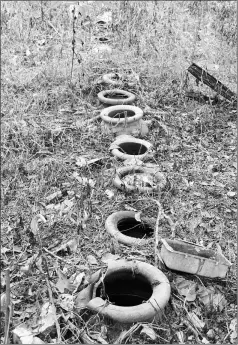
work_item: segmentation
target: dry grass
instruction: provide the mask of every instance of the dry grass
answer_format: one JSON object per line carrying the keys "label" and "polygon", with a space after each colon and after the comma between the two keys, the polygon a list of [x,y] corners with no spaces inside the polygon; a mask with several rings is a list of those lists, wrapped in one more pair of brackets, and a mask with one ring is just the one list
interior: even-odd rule
{"label": "dry grass", "polygon": [[[229,326],[236,312],[235,284],[236,280],[235,264],[237,248],[235,238],[236,195],[228,193],[236,191],[236,131],[235,120],[236,110],[228,104],[212,105],[189,100],[185,96],[185,90],[200,91],[208,95],[214,95],[207,87],[195,83],[192,76],[186,76],[186,70],[192,61],[206,68],[235,93],[237,84],[236,59],[236,2],[198,1],[124,2],[111,1],[88,4],[83,9],[84,18],[89,13],[92,25],[90,30],[82,29],[79,18],[75,23],[75,57],[72,67],[72,19],[69,15],[69,5],[62,2],[5,1],[1,3],[2,29],[2,44],[1,168],[2,252],[1,256],[2,280],[1,292],[5,292],[4,269],[10,268],[11,296],[15,308],[10,327],[10,340],[12,340],[12,330],[21,322],[30,322],[29,316],[36,317],[40,313],[35,309],[32,315],[24,316],[24,311],[31,306],[40,305],[49,298],[46,282],[36,266],[25,275],[20,268],[22,262],[38,252],[40,247],[30,230],[31,219],[40,212],[48,221],[40,226],[40,236],[43,247],[50,249],[53,244],[65,243],[74,236],[79,239],[79,250],[71,256],[63,256],[67,264],[47,254],[49,278],[55,284],[57,267],[65,267],[68,277],[81,270],[80,265],[87,265],[87,254],[93,254],[99,262],[103,253],[112,250],[112,243],[104,228],[106,217],[113,212],[131,207],[156,220],[157,208],[152,198],[159,199],[166,213],[176,222],[176,237],[205,245],[219,243],[225,256],[234,264],[226,279],[217,281],[195,277],[189,279],[218,287],[228,301],[224,311],[202,309],[201,315],[206,325],[200,338],[205,337],[208,330],[213,329],[216,336],[209,341],[216,344],[230,341]],[[109,156],[108,148],[114,137],[102,134],[99,122],[85,126],[85,121],[99,113],[100,107],[96,94],[105,87],[100,81],[101,76],[112,71],[133,76],[138,81],[132,86],[123,86],[137,95],[136,105],[145,110],[145,118],[153,121],[147,139],[155,146],[154,162],[161,165],[161,169],[170,181],[170,185],[163,193],[147,196],[136,194],[124,194],[112,188],[113,171],[121,164]],[[176,274],[165,270],[172,284],[172,300],[166,308],[164,318],[152,324],[158,336],[156,343],[177,343],[176,331],[184,331],[185,343],[196,343],[196,336],[182,321],[186,316],[185,310],[172,282]],[[122,331],[130,328],[89,314],[64,321],[61,329],[63,342],[78,343],[83,326],[89,331],[99,330],[103,323],[107,325],[109,343],[114,342]],[[77,194],[71,215],[47,210],[47,196],[59,190],[64,194],[62,198],[53,202],[57,204],[68,198],[67,191]],[[113,27],[101,34],[95,24],[96,16],[102,14],[107,8],[113,11]],[[100,166],[79,168],[75,163],[77,158],[85,154],[92,158],[100,156],[108,157]],[[128,343],[154,343],[135,328],[126,339]],[[111,53],[100,54],[97,50],[99,44],[97,39],[105,34],[110,40]],[[72,176],[75,171],[80,175],[93,179],[96,183],[94,187],[83,186]],[[154,264],[153,245],[133,255],[143,256],[149,263]],[[163,219],[160,226],[160,236],[169,237],[172,231],[167,222]],[[132,250],[122,246],[119,250],[119,255],[129,257]],[[58,292],[53,289],[58,314],[68,314],[57,305]],[[114,190],[115,197],[110,201],[105,193],[106,188]],[[89,219],[84,223],[85,211]],[[191,309],[195,306],[190,304],[186,307]],[[51,342],[50,336],[44,340]],[[2,315],[1,324],[5,323]]]}

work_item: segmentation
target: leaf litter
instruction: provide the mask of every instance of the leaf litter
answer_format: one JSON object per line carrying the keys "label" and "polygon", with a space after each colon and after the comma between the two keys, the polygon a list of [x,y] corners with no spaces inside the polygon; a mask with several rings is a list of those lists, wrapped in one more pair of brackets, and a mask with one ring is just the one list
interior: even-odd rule
{"label": "leaf litter", "polygon": [[[53,17],[46,40],[37,30],[36,46],[41,47],[39,52],[27,42],[23,51],[25,64],[35,63],[32,69],[21,64],[23,58],[11,43],[13,59],[9,62],[19,70],[17,74],[11,67],[4,78],[3,89],[6,99],[11,98],[9,111],[3,108],[8,128],[3,130],[3,213],[3,220],[10,223],[6,242],[1,253],[3,267],[11,267],[11,294],[14,311],[10,328],[14,343],[44,343],[34,332],[34,323],[30,316],[41,310],[42,326],[48,331],[47,327],[52,324],[54,334],[45,338],[39,335],[45,342],[56,343],[56,327],[53,323],[54,312],[62,318],[61,332],[65,335],[65,329],[72,331],[71,341],[95,343],[114,340],[110,336],[113,326],[108,327],[109,338],[101,333],[100,327],[106,320],[89,327],[82,314],[79,319],[71,310],[76,296],[89,286],[90,296],[95,294],[95,288],[101,281],[105,265],[98,271],[101,263],[108,265],[121,256],[130,257],[131,250],[120,245],[120,256],[109,251],[109,243],[103,229],[106,215],[120,208],[146,212],[153,218],[156,214],[150,200],[142,201],[140,196],[104,194],[105,188],[111,188],[110,181],[115,172],[116,162],[112,162],[112,169],[107,169],[104,159],[83,155],[88,149],[95,148],[95,156],[107,155],[111,136],[100,137],[98,125],[87,126],[84,115],[89,110],[90,116],[95,115],[90,104],[78,97],[77,87],[66,92],[67,88],[55,74],[51,83],[50,75],[41,74],[42,54],[50,57],[48,66],[51,71],[51,58],[50,51],[55,52],[52,43],[64,30]],[[234,242],[234,229],[236,188],[233,182],[235,175],[235,122],[226,119],[234,117],[234,110],[193,103],[177,104],[175,95],[167,99],[166,82],[158,89],[155,82],[150,83],[150,70],[146,72],[145,82],[142,67],[138,79],[144,95],[142,106],[150,127],[148,138],[156,144],[155,162],[161,166],[171,179],[171,184],[164,194],[158,196],[165,207],[173,208],[173,214],[179,221],[177,235],[207,246],[219,242],[222,251],[235,262],[237,251]],[[212,342],[237,342],[237,323],[235,319],[234,284],[234,271],[230,270],[226,282],[186,277],[187,282],[177,282],[178,289],[171,299],[180,307],[177,317],[169,304],[164,315],[169,318],[170,328],[167,322],[163,325],[167,331],[157,329],[160,325],[148,324],[149,329],[155,329],[159,342],[177,341],[173,337],[176,333],[180,342],[194,343],[196,336],[190,328],[177,328],[179,317],[191,317],[193,327],[199,329],[199,341],[207,343],[205,336],[207,329],[215,329],[208,334]],[[137,343],[154,342],[149,331],[141,337],[136,324],[127,331],[123,330],[120,342]],[[14,6],[7,2],[3,5],[9,19],[2,25],[15,24]],[[100,60],[99,64],[94,59],[95,68],[100,75],[111,68],[110,63]],[[47,274],[57,309],[51,308],[52,302],[46,302],[49,294],[45,278]],[[42,256],[41,240],[43,240],[43,249],[55,248],[58,238],[60,251],[45,252],[47,268]],[[1,302],[4,306],[6,283],[1,271]],[[59,109],[62,126],[46,133],[48,128],[55,128],[56,115]],[[154,263],[149,248],[144,248],[146,262]],[[89,199],[93,202],[92,220],[90,211],[82,202]],[[97,258],[87,260],[87,256],[96,245]],[[43,25],[50,8],[43,4]],[[73,148],[76,152],[73,164],[67,157]],[[168,276],[171,282],[176,280],[177,273],[168,271]],[[168,229],[162,224],[160,229],[161,235],[168,236]],[[154,98],[149,90],[154,87],[160,94]],[[151,186],[153,181],[146,179],[138,184]],[[24,222],[22,227],[16,220],[20,212]],[[28,91],[33,86],[34,97],[27,98]],[[36,17],[30,5],[25,4],[20,10],[25,12],[25,5]],[[58,7],[69,5],[59,2],[54,5],[57,13]],[[42,198],[42,208],[33,203]],[[25,171],[18,163],[24,158]],[[93,17],[95,5],[87,13]],[[67,184],[68,194],[64,194],[63,184]],[[81,15],[86,17],[87,9],[83,8]],[[84,305],[86,300],[81,297],[79,304]],[[36,34],[34,25],[31,29],[31,35]],[[30,241],[29,230],[36,243]],[[93,94],[89,78],[89,93]],[[15,115],[26,120],[15,120]],[[135,93],[141,93],[135,84]],[[34,89],[42,84],[40,91]],[[126,164],[135,164],[135,159]],[[19,320],[25,322],[18,327]],[[67,254],[67,261],[61,258]],[[13,104],[17,94],[17,104]],[[102,168],[98,172],[98,162]],[[25,107],[19,107],[26,101]],[[31,303],[39,307],[30,307]],[[166,94],[160,98],[162,91]]]}

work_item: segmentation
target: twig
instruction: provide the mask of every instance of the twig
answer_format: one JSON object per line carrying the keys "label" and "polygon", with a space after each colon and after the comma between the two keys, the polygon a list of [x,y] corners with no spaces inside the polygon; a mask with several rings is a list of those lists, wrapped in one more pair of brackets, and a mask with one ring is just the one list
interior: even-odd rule
{"label": "twig", "polygon": [[164,213],[163,212],[163,217],[167,219],[169,224],[171,228],[172,234],[172,238],[176,237],[175,236],[175,231],[176,225],[169,216]]}
{"label": "twig", "polygon": [[160,239],[159,232],[159,223],[162,216],[163,209],[162,208],[161,203],[156,200],[154,200],[156,203],[158,207],[158,213],[156,221],[155,230],[155,244],[154,248],[155,264],[157,267],[158,263],[158,256],[160,260],[160,262],[159,266],[161,266],[161,259],[158,254],[158,247]]}
{"label": "twig", "polygon": [[52,28],[53,28],[56,33],[61,37],[61,34],[59,32],[50,21],[48,21],[48,25]]}
{"label": "twig", "polygon": [[55,258],[59,260],[60,260],[68,265],[71,263],[68,262],[64,259],[58,256],[52,252],[51,252],[47,249],[44,247],[42,249],[49,254]]}
{"label": "twig", "polygon": [[10,291],[10,274],[9,269],[7,269],[5,270],[6,286],[6,306],[5,323],[5,329],[4,331],[5,335],[4,340],[4,344],[8,344],[9,332],[10,323],[11,315],[11,308]]}
{"label": "twig", "polygon": [[[55,318],[56,327],[58,340],[58,344],[62,343],[61,335],[60,331],[60,327],[58,321],[56,313],[56,308],[54,303],[52,291],[49,281],[48,276],[47,278],[48,272],[48,267],[47,269],[47,274],[46,272],[45,277],[48,289],[49,295],[50,300],[54,310]],[[42,255],[46,262],[47,262],[45,257],[43,256],[45,255]]]}
{"label": "twig", "polygon": [[124,341],[125,343],[126,338],[130,336],[134,333],[140,328],[141,328],[142,325],[137,323],[138,324],[133,325],[128,331],[123,331],[115,341],[113,344],[120,344]]}
{"label": "twig", "polygon": [[194,335],[196,339],[196,342],[199,343],[200,343],[199,334],[201,332],[197,333],[199,332],[195,330],[194,327],[191,326],[188,320],[183,319],[183,321],[182,321],[184,325],[186,325],[188,328]]}

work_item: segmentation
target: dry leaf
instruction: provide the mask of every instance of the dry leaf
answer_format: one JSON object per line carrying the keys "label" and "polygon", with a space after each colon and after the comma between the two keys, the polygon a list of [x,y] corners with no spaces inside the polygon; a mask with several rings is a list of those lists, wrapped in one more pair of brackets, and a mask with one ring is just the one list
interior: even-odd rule
{"label": "dry leaf", "polygon": [[115,255],[108,252],[109,253],[106,253],[102,256],[101,261],[105,263],[110,263],[108,262],[113,261],[121,258],[120,257],[120,256],[116,254]]}
{"label": "dry leaf", "polygon": [[38,253],[36,253],[25,262],[24,263],[23,265],[20,265],[20,271],[24,273],[29,273],[32,269],[32,267],[36,260],[38,256]]}
{"label": "dry leaf", "polygon": [[74,303],[74,296],[73,296],[69,294],[61,294],[59,298],[59,305],[65,310],[69,312],[73,311]]}
{"label": "dry leaf", "polygon": [[109,199],[112,199],[115,195],[113,191],[108,189],[105,191],[105,193]]}
{"label": "dry leaf", "polygon": [[6,310],[6,293],[2,293],[4,294],[1,294],[1,304],[0,313],[1,313],[5,314]]}
{"label": "dry leaf", "polygon": [[126,204],[124,206],[125,210],[137,212],[138,211],[134,208]]}
{"label": "dry leaf", "polygon": [[100,333],[96,333],[92,334],[92,331],[89,335],[92,339],[97,340],[97,343],[100,344],[108,344],[108,342],[104,339],[102,337]]}
{"label": "dry leaf", "polygon": [[[13,335],[13,343],[16,344],[34,344],[34,338],[38,338],[34,336],[31,329],[26,325],[24,324],[22,324],[18,326],[12,331]],[[40,341],[39,344],[41,343]]]}
{"label": "dry leaf", "polygon": [[208,307],[212,307],[221,311],[223,310],[227,303],[227,302],[223,294],[219,292],[217,293],[216,293],[214,288],[212,287],[207,287],[201,286],[197,292],[198,299],[206,306]]}
{"label": "dry leaf", "polygon": [[100,269],[94,273],[87,279],[90,284],[94,284],[98,282],[102,275],[102,269]]}
{"label": "dry leaf", "polygon": [[142,213],[140,210],[139,212],[135,213],[135,217],[136,221],[141,222],[141,213]]}
{"label": "dry leaf", "polygon": [[71,253],[72,253],[76,252],[78,244],[77,240],[75,239],[77,238],[74,238],[70,240],[69,241],[62,245],[53,252],[55,253],[59,253],[57,252],[63,251],[70,254]]}
{"label": "dry leaf", "polygon": [[197,329],[201,329],[204,328],[205,324],[204,322],[199,319],[197,315],[193,312],[189,312],[188,315],[188,319]]}
{"label": "dry leaf", "polygon": [[237,319],[235,318],[231,320],[230,327],[229,327],[232,332],[230,335],[230,340],[232,344],[236,341],[234,340],[237,339]]}
{"label": "dry leaf", "polygon": [[143,161],[135,157],[130,158],[127,159],[122,163],[126,166],[131,166],[129,165],[135,166],[133,165],[139,166],[143,165]]}
{"label": "dry leaf", "polygon": [[80,167],[83,167],[87,165],[87,161],[84,157],[80,156],[82,157],[78,157],[76,160],[76,163],[75,164]]}
{"label": "dry leaf", "polygon": [[59,268],[57,272],[59,278],[56,284],[56,288],[62,293],[65,293],[65,289],[71,291],[71,293],[74,289],[73,285],[70,282],[64,274]]}
{"label": "dry leaf", "polygon": [[56,318],[56,314],[55,307],[49,302],[45,302],[47,303],[44,303],[41,309],[40,318],[38,324],[38,331],[39,333],[43,333],[45,332],[49,333],[55,328]]}
{"label": "dry leaf", "polygon": [[75,288],[73,292],[73,293],[77,292],[77,291],[80,286],[85,280],[85,273],[83,272],[76,275],[75,273],[75,276],[73,280],[73,284]]}
{"label": "dry leaf", "polygon": [[66,243],[66,246],[69,250],[70,253],[75,253],[77,251],[78,243],[76,239],[77,238],[74,238],[70,240]]}
{"label": "dry leaf", "polygon": [[196,299],[196,288],[197,284],[195,282],[187,280],[182,277],[177,277],[174,282],[179,294],[185,296],[185,297],[188,302],[193,301]]}
{"label": "dry leaf", "polygon": [[218,311],[222,311],[226,305],[227,303],[227,301],[222,293],[219,292],[213,296],[212,303],[214,308],[220,310]]}
{"label": "dry leaf", "polygon": [[75,307],[78,308],[85,308],[89,302],[92,298],[93,292],[93,284],[89,284],[87,287],[79,292],[75,300]]}
{"label": "dry leaf", "polygon": [[202,217],[194,217],[196,218],[192,218],[189,223],[189,227],[192,232],[193,232],[202,221]]}
{"label": "dry leaf", "polygon": [[60,198],[62,196],[62,192],[61,191],[57,191],[51,194],[45,198],[47,202],[51,202],[57,198]]}
{"label": "dry leaf", "polygon": [[36,216],[34,216],[31,222],[30,226],[31,230],[34,235],[37,235],[38,231],[38,217]]}
{"label": "dry leaf", "polygon": [[143,334],[147,335],[150,339],[155,340],[156,340],[157,336],[153,328],[152,328],[148,325],[147,324],[143,324],[142,327],[142,329],[140,333]]}
{"label": "dry leaf", "polygon": [[92,255],[88,255],[87,258],[87,262],[92,265],[97,265],[98,263],[96,258],[94,258],[96,257]]}
{"label": "dry leaf", "polygon": [[84,186],[89,185],[90,187],[94,187],[96,183],[97,182],[91,179],[87,179],[89,178],[79,176],[77,172],[74,172],[73,175],[74,178],[77,179],[78,182]]}
{"label": "dry leaf", "polygon": [[235,197],[236,196],[236,192],[233,192],[231,191],[227,193],[227,196],[231,198]]}
{"label": "dry leaf", "polygon": [[185,342],[185,337],[184,332],[180,331],[179,331],[175,333],[177,334],[176,335],[178,339],[179,343],[180,344],[184,344]]}

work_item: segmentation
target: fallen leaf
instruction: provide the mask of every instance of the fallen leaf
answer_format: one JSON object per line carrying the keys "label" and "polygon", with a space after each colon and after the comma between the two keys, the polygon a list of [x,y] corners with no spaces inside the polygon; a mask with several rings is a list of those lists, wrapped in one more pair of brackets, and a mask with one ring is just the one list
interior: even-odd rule
{"label": "fallen leaf", "polygon": [[232,198],[236,196],[236,192],[229,191],[227,194],[228,197]]}
{"label": "fallen leaf", "polygon": [[180,344],[184,344],[185,342],[185,337],[184,332],[180,331],[179,331],[175,333],[178,339],[179,343]]}
{"label": "fallen leaf", "polygon": [[202,217],[198,216],[200,217],[195,217],[190,220],[189,225],[189,229],[193,232],[202,221]]}
{"label": "fallen leaf", "polygon": [[137,212],[138,211],[134,208],[126,204],[124,206],[125,210]]}
{"label": "fallen leaf", "polygon": [[198,299],[206,306],[208,307],[212,307],[221,311],[223,310],[227,303],[227,302],[223,294],[219,292],[217,294],[215,291],[214,287],[208,287],[200,286],[197,292]]}
{"label": "fallen leaf", "polygon": [[69,312],[73,311],[74,303],[74,296],[73,296],[69,294],[61,294],[59,297],[59,305],[65,310]]}
{"label": "fallen leaf", "polygon": [[6,293],[2,293],[4,294],[1,294],[1,302],[0,306],[1,304],[0,313],[1,313],[5,314],[6,310]]}
{"label": "fallen leaf", "polygon": [[198,329],[200,329],[204,328],[205,324],[204,322],[199,319],[197,315],[193,312],[188,312],[188,318],[191,323]]}
{"label": "fallen leaf", "polygon": [[55,327],[56,319],[56,314],[55,307],[49,302],[47,302],[43,304],[41,309],[40,318],[38,322],[38,330],[36,330],[40,333],[44,333],[45,332],[49,334]]}
{"label": "fallen leaf", "polygon": [[83,167],[87,165],[87,161],[84,157],[80,156],[82,157],[78,157],[76,160],[76,163],[75,164],[80,167]]}
{"label": "fallen leaf", "polygon": [[30,227],[33,234],[36,235],[37,235],[38,231],[38,217],[36,216],[35,215],[31,221]]}
{"label": "fallen leaf", "polygon": [[78,182],[84,186],[89,185],[90,187],[94,187],[96,183],[97,182],[91,179],[87,179],[89,178],[79,176],[77,172],[75,172],[74,171],[73,176]]}
{"label": "fallen leaf", "polygon": [[77,251],[78,243],[77,239],[75,238],[74,238],[70,240],[66,243],[66,247],[69,249],[70,253],[75,253]]}
{"label": "fallen leaf", "polygon": [[83,272],[81,273],[80,273],[76,275],[75,276],[73,280],[73,284],[75,288],[73,292],[73,293],[77,292],[77,291],[84,281],[85,279],[85,273]]}
{"label": "fallen leaf", "polygon": [[81,308],[85,308],[89,302],[92,298],[93,292],[93,284],[89,284],[87,287],[79,292],[75,300],[75,307],[81,309]]}
{"label": "fallen leaf", "polygon": [[136,221],[141,222],[141,212],[142,214],[141,210],[140,212],[135,213],[135,217]]}
{"label": "fallen leaf", "polygon": [[58,269],[57,273],[59,278],[56,284],[56,288],[62,293],[65,293],[65,289],[71,291],[71,293],[74,289],[73,285],[72,285],[63,272],[59,269]]}
{"label": "fallen leaf", "polygon": [[61,191],[57,191],[51,194],[45,198],[47,202],[51,202],[57,198],[60,198],[62,196],[62,192]]}
{"label": "fallen leaf", "polygon": [[55,248],[54,253],[58,253],[62,251],[70,254],[71,253],[77,252],[76,251],[78,246],[78,242],[77,242],[76,238],[74,238],[68,241],[67,242],[56,249]]}
{"label": "fallen leaf", "polygon": [[135,157],[130,158],[127,159],[122,163],[126,166],[131,166],[129,165],[135,166],[133,165],[139,166],[143,165],[143,161]]}
{"label": "fallen leaf", "polygon": [[235,341],[236,338],[237,340],[237,319],[235,318],[231,320],[230,327],[229,327],[232,332],[230,335],[230,339],[231,343],[234,343]]}
{"label": "fallen leaf", "polygon": [[38,253],[36,253],[25,262],[24,263],[19,265],[20,267],[20,271],[24,273],[30,273],[32,269],[33,265],[35,262],[38,256]]}
{"label": "fallen leaf", "polygon": [[155,340],[156,340],[157,336],[153,328],[152,329],[149,325],[145,324],[142,324],[142,329],[140,333],[140,334],[144,334],[148,336],[150,339]]}
{"label": "fallen leaf", "polygon": [[110,263],[108,262],[113,261],[121,258],[120,257],[120,256],[116,254],[115,255],[108,252],[109,253],[106,253],[102,256],[101,261],[105,263]]}
{"label": "fallen leaf", "polygon": [[102,344],[108,344],[108,342],[104,339],[102,337],[100,333],[94,333],[93,335],[91,331],[89,334],[89,335],[92,339],[97,340],[97,343]]}
{"label": "fallen leaf", "polygon": [[100,269],[94,273],[87,279],[90,284],[94,284],[98,282],[102,275],[102,269]]}
{"label": "fallen leaf", "polygon": [[109,199],[112,199],[115,195],[113,191],[108,189],[104,191],[106,192],[105,193]]}
{"label": "fallen leaf", "polygon": [[227,303],[227,301],[222,293],[219,292],[213,296],[212,303],[214,308],[220,310],[218,311],[222,311],[226,305]]}
{"label": "fallen leaf", "polygon": [[27,325],[23,324],[22,324],[18,326],[12,331],[13,335],[13,343],[16,344],[31,344],[33,343],[33,339],[34,337],[31,329],[29,329]]}
{"label": "fallen leaf", "polygon": [[214,339],[215,337],[215,333],[213,329],[209,329],[207,333],[206,334],[209,339]]}
{"label": "fallen leaf", "polygon": [[177,289],[180,295],[185,296],[186,300],[189,302],[194,301],[196,298],[196,289],[197,285],[195,282],[187,280],[182,277],[177,277],[174,282]]}
{"label": "fallen leaf", "polygon": [[94,257],[96,256],[90,255],[87,256],[87,261],[89,264],[96,265],[98,264],[97,259]]}

